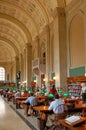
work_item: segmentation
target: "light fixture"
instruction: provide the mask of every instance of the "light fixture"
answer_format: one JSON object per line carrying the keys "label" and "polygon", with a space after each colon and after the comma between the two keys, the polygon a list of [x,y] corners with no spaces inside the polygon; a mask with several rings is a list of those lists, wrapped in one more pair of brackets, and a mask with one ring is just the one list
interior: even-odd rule
{"label": "light fixture", "polygon": [[21,82],[17,82],[20,84],[21,84]]}
{"label": "light fixture", "polygon": [[53,77],[54,80],[56,80],[56,77]]}
{"label": "light fixture", "polygon": [[23,81],[23,83],[27,83],[27,81]]}
{"label": "light fixture", "polygon": [[34,82],[37,82],[35,79]]}
{"label": "light fixture", "polygon": [[46,81],[45,77],[43,80],[44,81]]}

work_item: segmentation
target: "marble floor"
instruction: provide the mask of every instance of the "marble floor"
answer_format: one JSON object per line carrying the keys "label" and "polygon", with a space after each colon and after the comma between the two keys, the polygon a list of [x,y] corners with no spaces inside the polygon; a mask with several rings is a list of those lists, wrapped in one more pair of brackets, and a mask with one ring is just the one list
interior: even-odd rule
{"label": "marble floor", "polygon": [[22,119],[10,106],[5,100],[4,102],[4,100],[0,95],[0,130],[34,130],[30,128],[27,124],[28,123],[25,123]]}

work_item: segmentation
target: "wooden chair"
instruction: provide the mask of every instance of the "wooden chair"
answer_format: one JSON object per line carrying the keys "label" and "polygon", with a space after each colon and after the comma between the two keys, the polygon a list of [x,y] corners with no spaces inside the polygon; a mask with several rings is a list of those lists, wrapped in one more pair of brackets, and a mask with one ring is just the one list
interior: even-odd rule
{"label": "wooden chair", "polygon": [[[65,119],[67,115],[67,111],[62,112],[64,113],[58,114],[54,114],[54,119],[50,128],[54,130],[54,129],[57,130],[62,129],[62,126],[59,122],[60,119]],[[62,108],[62,105],[63,105],[64,110],[67,110],[65,108],[67,107],[63,104],[60,105],[58,105],[56,109],[58,109],[59,113]]]}
{"label": "wooden chair", "polygon": [[83,108],[82,113],[82,117],[86,117],[86,108]]}

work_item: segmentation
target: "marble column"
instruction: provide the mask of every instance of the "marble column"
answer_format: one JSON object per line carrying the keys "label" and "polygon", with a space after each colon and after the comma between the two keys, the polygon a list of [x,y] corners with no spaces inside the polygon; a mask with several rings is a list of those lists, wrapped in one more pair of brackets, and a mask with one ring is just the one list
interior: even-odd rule
{"label": "marble column", "polygon": [[26,48],[24,48],[23,61],[21,62],[24,62],[24,74],[23,72],[24,76],[23,79],[25,82],[26,78]]}
{"label": "marble column", "polygon": [[39,71],[39,74],[37,76],[37,82],[38,80],[37,85],[38,86],[42,87],[41,86],[41,76],[40,63],[40,39],[38,35],[35,39],[35,43],[37,44],[37,57],[39,57],[39,69],[38,67]]}
{"label": "marble column", "polygon": [[47,42],[46,49],[46,75],[47,79],[45,84],[47,84],[45,85],[49,87],[49,81],[51,76],[50,69],[50,29],[48,25],[47,25],[45,29],[45,30],[47,33],[46,32],[47,38],[46,44]]}
{"label": "marble column", "polygon": [[22,59],[22,54],[20,52],[19,57],[19,63],[20,73],[21,77],[20,75],[20,81],[22,81],[22,62],[23,64]]}
{"label": "marble column", "polygon": [[64,8],[56,8],[54,12],[54,16],[53,14],[54,20],[54,64],[56,79],[56,87],[61,87],[65,86],[67,74],[67,54],[66,39],[66,21],[65,12]]}
{"label": "marble column", "polygon": [[16,86],[19,87],[19,83],[18,85],[19,79],[17,79],[16,75],[19,70],[20,72],[19,67],[19,57],[17,56],[15,56],[15,76],[16,82]]}
{"label": "marble column", "polygon": [[26,86],[27,88],[29,83],[30,85],[31,81],[31,79],[32,75],[31,77],[32,71],[32,46],[28,44],[26,44]]}

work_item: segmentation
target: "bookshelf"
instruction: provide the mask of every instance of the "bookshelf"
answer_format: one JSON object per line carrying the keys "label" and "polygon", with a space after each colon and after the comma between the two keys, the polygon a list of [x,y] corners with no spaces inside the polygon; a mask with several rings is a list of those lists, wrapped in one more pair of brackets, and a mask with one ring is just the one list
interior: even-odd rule
{"label": "bookshelf", "polygon": [[72,96],[76,97],[80,96],[81,90],[81,85],[79,84],[71,83],[73,84],[68,84],[67,86],[69,94],[69,96]]}
{"label": "bookshelf", "polygon": [[67,80],[67,87],[69,94],[69,96],[76,96],[74,97],[80,96],[81,90],[81,83],[86,83],[86,76],[77,76],[75,77],[68,77]]}

